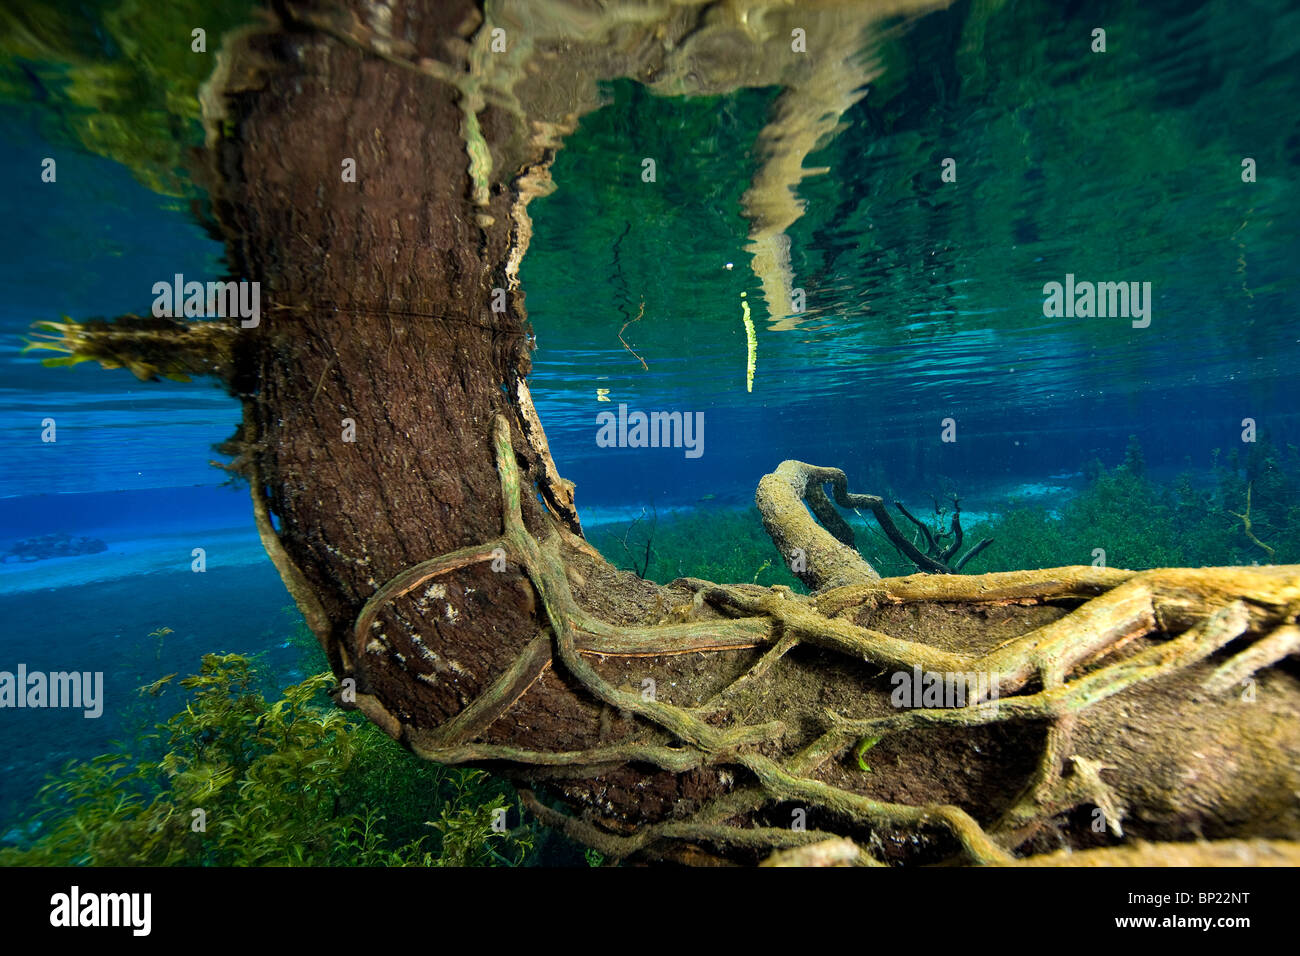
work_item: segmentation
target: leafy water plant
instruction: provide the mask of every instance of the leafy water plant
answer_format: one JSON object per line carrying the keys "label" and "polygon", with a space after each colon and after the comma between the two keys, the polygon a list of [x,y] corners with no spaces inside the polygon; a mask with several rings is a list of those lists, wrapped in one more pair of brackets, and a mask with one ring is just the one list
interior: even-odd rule
{"label": "leafy water plant", "polygon": [[[1001,513],[971,525],[965,532],[967,540],[997,539],[998,547],[971,555],[962,570],[971,573],[1095,563],[1132,568],[1290,563],[1300,560],[1300,449],[1288,445],[1279,450],[1264,434],[1244,453],[1213,453],[1209,472],[1185,471],[1167,484],[1149,477],[1139,440],[1131,437],[1119,464],[1109,468],[1095,457],[1083,464],[1086,486],[1047,505],[1032,501],[1011,502]],[[683,577],[789,585],[801,591],[806,589],[774,555],[771,539],[762,530],[756,510],[736,508],[660,516],[655,532],[654,553],[649,562],[632,561],[638,575],[662,583]],[[892,551],[892,542],[864,523],[879,547],[868,558],[885,575],[905,575],[917,569],[914,561]],[[612,525],[592,528],[587,535],[601,552],[616,553],[620,548],[619,531]],[[913,542],[924,552],[928,541]]]}
{"label": "leafy water plant", "polygon": [[879,735],[874,735],[863,738],[855,747],[853,752],[859,768],[865,772],[870,772],[871,768],[866,761],[865,756],[866,752],[876,745],[883,738]]}
{"label": "leafy water plant", "polygon": [[[76,865],[109,866],[170,865],[413,865],[417,866],[520,865],[529,858],[535,834],[531,824],[508,829],[498,825],[518,803],[512,790],[478,770],[450,768],[414,760],[374,727],[324,702],[333,677],[321,673],[286,689],[278,700],[269,700],[255,689],[259,676],[255,661],[245,656],[208,654],[198,673],[179,682],[190,694],[183,709],[135,742],[134,753],[120,752],[72,763],[39,794],[40,809],[26,845],[0,849],[0,865]],[[155,697],[164,691],[156,683],[146,690]],[[430,813],[442,803],[438,819],[429,822]]]}

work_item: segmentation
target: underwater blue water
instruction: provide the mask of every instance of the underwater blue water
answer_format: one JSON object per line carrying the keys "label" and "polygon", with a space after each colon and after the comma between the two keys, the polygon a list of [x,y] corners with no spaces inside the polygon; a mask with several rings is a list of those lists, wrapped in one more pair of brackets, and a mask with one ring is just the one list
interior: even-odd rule
{"label": "underwater blue water", "polygon": [[[1074,74],[1049,70],[1011,106],[993,89],[919,68],[950,20],[923,20],[910,40],[914,61],[851,110],[840,133],[805,164],[833,169],[800,185],[808,210],[790,230],[792,268],[810,303],[795,323],[765,313],[737,200],[759,159],[752,150],[771,93],[684,103],[652,99],[628,83],[610,85],[608,106],[584,120],[555,162],[556,193],[533,202],[534,238],[520,274],[538,341],[530,385],[556,460],[587,522],[627,519],[646,507],[749,507],[757,480],[785,457],[845,468],[853,490],[920,497],[952,483],[970,511],[991,510],[1015,495],[1064,500],[1091,457],[1114,466],[1137,435],[1152,475],[1208,474],[1213,451],[1239,444],[1243,418],[1257,420],[1277,444],[1298,443],[1300,154],[1293,113],[1300,81],[1294,11],[1265,28],[1249,17],[1197,27],[1192,14],[1164,17],[1136,66],[1080,83]],[[239,404],[210,383],[139,383],[125,370],[47,369],[19,350],[33,320],[142,312],[159,277],[218,278],[221,252],[181,202],[152,193],[113,160],[47,142],[30,111],[0,107],[0,218],[8,225],[0,239],[0,552],[17,540],[57,532],[102,539],[104,552],[0,567],[0,668],[104,670],[110,707],[95,721],[74,712],[0,712],[0,824],[20,813],[43,774],[132,730],[132,689],[167,672],[190,672],[203,652],[271,650],[292,680],[291,601],[258,543],[245,490],[208,463],[239,421]],[[1042,285],[1070,273],[1087,280],[1141,280],[1153,283],[1152,326],[1136,330],[1124,319],[1044,317]],[[633,410],[704,413],[704,454],[599,447],[597,416],[622,404]],[[659,128],[664,197],[650,216],[625,143],[648,124]],[[747,391],[741,292],[754,307],[758,355],[752,392]],[[936,187],[940,158],[964,156],[951,190]],[[1241,156],[1266,158],[1257,184],[1240,182]],[[40,158],[58,154],[58,189],[38,181]],[[41,441],[43,419],[57,421],[57,443]],[[192,571],[193,549],[204,548],[207,571]],[[959,440],[939,440],[950,417]],[[1133,29],[1156,18],[1132,14]]]}

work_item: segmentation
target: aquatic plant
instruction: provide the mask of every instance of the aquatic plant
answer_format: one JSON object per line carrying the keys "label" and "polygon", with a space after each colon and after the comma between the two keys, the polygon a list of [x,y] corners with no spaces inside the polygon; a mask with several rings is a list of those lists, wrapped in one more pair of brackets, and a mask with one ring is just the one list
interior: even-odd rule
{"label": "aquatic plant", "polygon": [[866,752],[875,746],[882,739],[880,735],[864,737],[854,748],[853,753],[859,768],[865,772],[870,772],[871,768],[867,763],[865,758]]}
{"label": "aquatic plant", "polygon": [[64,532],[56,532],[37,536],[16,542],[8,549],[0,554],[0,563],[5,563],[12,558],[20,562],[27,563],[54,558],[99,553],[107,550],[107,545],[102,540],[86,537],[75,537]]}
{"label": "aquatic plant", "polygon": [[[254,661],[245,656],[208,654],[199,672],[178,682],[189,694],[184,708],[150,734],[136,739],[135,752],[119,752],[72,763],[41,791],[35,824],[23,828],[31,837],[24,846],[0,848],[0,865],[488,865],[524,863],[535,836],[530,826],[499,827],[502,814],[518,810],[512,792],[477,770],[442,767],[415,761],[372,726],[328,704],[324,691],[333,681],[324,673],[287,688],[279,700],[267,700],[253,688],[260,676]],[[164,677],[143,690],[156,698],[171,680]],[[442,803],[438,818],[426,824],[427,814]]]}
{"label": "aquatic plant", "polygon": [[743,580],[765,585],[779,583],[801,591],[805,587],[786,567],[763,529],[757,508],[750,507],[733,509],[720,508],[663,515],[655,513],[652,538],[640,516],[624,526],[614,523],[592,527],[588,535],[593,546],[603,554],[626,556],[621,566],[643,578],[665,584],[677,578],[691,577],[712,580]]}
{"label": "aquatic plant", "polygon": [[[993,534],[1004,544],[1000,550],[981,556],[971,564],[974,571],[990,571],[1102,562],[1107,565],[1134,568],[1300,562],[1300,452],[1278,450],[1262,435],[1246,461],[1221,462],[1218,455],[1212,457],[1209,484],[1194,482],[1191,473],[1180,474],[1171,485],[1158,484],[1133,464],[1141,459],[1140,447],[1131,441],[1124,460],[1111,469],[1096,461],[1086,488],[1055,503],[1051,513],[1045,506],[1020,504],[972,529],[972,534]],[[1275,551],[1250,536],[1261,528],[1276,542]],[[1248,510],[1240,510],[1249,497]]]}
{"label": "aquatic plant", "polygon": [[[1243,466],[1232,472],[1214,457],[1208,483],[1184,471],[1169,486],[1135,474],[1122,458],[1112,468],[1093,458],[1087,484],[1044,505],[1014,501],[996,516],[965,527],[966,539],[995,539],[1001,546],[972,556],[964,570],[975,573],[1081,564],[1103,559],[1093,552],[1104,544],[1104,563],[1131,568],[1249,564],[1269,556],[1246,537],[1238,509],[1250,487],[1252,527],[1264,527],[1282,543],[1277,561],[1300,561],[1300,548],[1287,543],[1300,540],[1300,506],[1287,502],[1300,486],[1300,453],[1278,452],[1262,437],[1260,462],[1269,462],[1260,479],[1279,505],[1267,506],[1246,482]],[[681,577],[787,585],[798,591],[807,589],[788,569],[761,526],[760,513],[753,506],[728,509],[710,508],[658,517],[653,554],[647,565],[629,546],[627,567],[644,577],[664,584]],[[885,577],[915,572],[915,563],[893,549],[893,543],[877,532],[879,546],[867,554],[865,538],[855,537],[855,546]],[[624,540],[638,541],[639,519],[625,526],[611,524],[592,527],[587,536],[603,554],[620,553]],[[916,530],[913,545],[926,548],[926,540]],[[933,538],[943,541],[933,526]]]}
{"label": "aquatic plant", "polygon": [[745,330],[747,345],[746,378],[746,391],[752,393],[754,375],[756,366],[757,343],[756,332],[751,316],[749,303],[746,298],[742,298],[742,320]]}

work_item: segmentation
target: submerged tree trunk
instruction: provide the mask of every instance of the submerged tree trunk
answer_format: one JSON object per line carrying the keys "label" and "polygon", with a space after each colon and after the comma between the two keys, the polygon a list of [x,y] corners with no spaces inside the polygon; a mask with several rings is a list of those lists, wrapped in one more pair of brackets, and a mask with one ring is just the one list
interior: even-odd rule
{"label": "submerged tree trunk", "polygon": [[[243,436],[255,489],[277,524],[268,541],[288,582],[341,678],[354,678],[359,707],[389,733],[418,748],[492,686],[523,654],[528,666],[512,682],[508,712],[479,713],[457,738],[538,751],[577,751],[629,740],[642,729],[629,715],[612,711],[551,665],[536,593],[514,560],[478,560],[392,601],[357,641],[353,624],[378,587],[421,562],[501,535],[502,497],[493,441],[493,421],[503,415],[525,480],[545,497],[549,514],[527,486],[521,498],[524,519],[535,536],[562,528],[573,581],[596,592],[613,622],[628,622],[664,600],[654,586],[619,575],[577,537],[570,490],[557,478],[523,383],[530,362],[522,298],[506,268],[517,245],[516,190],[498,185],[485,205],[478,205],[462,131],[461,91],[444,81],[406,69],[319,31],[253,34],[246,45],[264,70],[265,86],[234,98],[228,107],[238,134],[220,147],[213,208],[232,240],[233,272],[263,282],[265,319],[239,342],[236,387],[248,395]],[[719,791],[717,772],[656,773],[615,766],[563,789],[617,816],[652,820]],[[469,65],[454,55],[482,21],[471,3],[440,3],[398,8],[385,32],[442,56],[457,73]],[[478,119],[487,140],[513,135],[512,121],[488,108]],[[356,182],[341,175],[348,159],[356,160]],[[673,667],[656,673],[669,684]]]}
{"label": "submerged tree trunk", "polygon": [[[341,680],[338,696],[425,758],[487,765],[519,781],[535,814],[612,856],[755,861],[773,850],[849,836],[863,861],[1010,861],[1018,854],[1117,844],[1126,839],[1293,838],[1300,832],[1300,693],[1294,675],[1269,666],[1292,651],[1300,584],[1297,568],[1134,572],[1077,568],[972,577],[938,574],[886,580],[832,534],[824,481],[844,492],[842,473],[788,461],[763,480],[759,503],[772,538],[816,593],[684,580],[661,587],[612,568],[583,541],[570,486],[558,476],[526,389],[530,343],[516,271],[531,234],[525,203],[546,188],[545,168],[560,138],[596,100],[594,78],[626,74],[666,86],[684,77],[712,90],[765,81],[759,48],[731,50],[734,76],[721,80],[704,55],[740,41],[728,7],[683,7],[652,15],[639,7],[603,32],[575,13],[570,40],[507,17],[501,62],[492,61],[490,24],[465,0],[375,6],[358,0],[345,8],[285,3],[280,23],[231,38],[208,93],[213,210],[227,238],[233,274],[263,283],[263,319],[212,362],[246,404],[236,464],[249,474],[262,539]],[[898,675],[969,675],[978,700],[897,702]],[[772,223],[755,218],[754,239],[765,250],[794,213],[758,196],[751,205],[786,210]],[[786,144],[763,181],[789,185],[800,163],[778,131],[769,138]],[[829,84],[848,105],[849,80],[814,67],[801,96]],[[780,296],[780,265],[761,250],[754,255],[770,297]],[[554,84],[528,84],[538,70],[552,70]]]}

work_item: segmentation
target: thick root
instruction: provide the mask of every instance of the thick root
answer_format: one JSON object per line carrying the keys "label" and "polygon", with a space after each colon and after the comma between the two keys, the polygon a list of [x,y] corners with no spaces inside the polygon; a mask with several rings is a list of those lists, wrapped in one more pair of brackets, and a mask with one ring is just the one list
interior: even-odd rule
{"label": "thick root", "polygon": [[[525,802],[538,817],[614,859],[641,856],[703,860],[786,851],[788,861],[821,860],[823,846],[839,862],[880,863],[879,854],[842,839],[851,834],[945,833],[961,859],[976,864],[1006,864],[1052,820],[1084,804],[1100,808],[1112,839],[1122,839],[1128,806],[1101,774],[1115,769],[1072,750],[1078,721],[1110,698],[1199,665],[1228,646],[1263,636],[1222,663],[1205,686],[1220,692],[1295,650],[1296,617],[1300,610],[1300,568],[1160,569],[1143,573],[1075,567],[974,577],[920,575],[884,580],[802,510],[812,479],[835,481],[833,471],[786,463],[759,492],[780,547],[808,549],[811,585],[836,586],[810,598],[787,590],[676,581],[696,598],[685,606],[695,618],[705,606],[724,616],[649,627],[610,625],[581,608],[572,591],[559,529],[542,542],[527,531],[520,510],[520,481],[507,420],[498,417],[493,430],[505,518],[499,538],[418,564],[381,586],[357,617],[346,659],[361,662],[380,616],[391,602],[434,578],[478,562],[503,559],[524,572],[536,593],[544,627],[512,665],[458,715],[437,729],[404,727],[373,700],[376,719],[423,757],[446,763],[486,761],[597,774],[630,763],[675,771],[729,767],[750,781],[704,806],[686,820],[667,820],[626,835],[558,812],[526,792]],[[833,781],[826,769],[851,748],[865,772],[864,753],[881,740],[938,730],[964,732],[995,725],[1045,727],[1041,754],[1022,791],[987,828],[959,806],[941,802],[909,803],[875,799]],[[890,670],[970,676],[971,696],[959,706],[910,708],[875,716],[848,716],[823,708],[819,730],[790,752],[795,727],[784,719],[738,720],[736,702],[750,699],[801,644]],[[595,699],[653,729],[646,737],[583,750],[547,752],[473,742],[551,668],[561,670]],[[857,623],[862,612],[946,604],[988,607],[1078,605],[1063,616],[976,653],[906,639]],[[594,664],[597,660],[727,653],[747,649],[761,651],[745,670],[695,705],[674,704],[619,687]],[[775,827],[762,823],[764,809],[782,804],[815,808],[836,830]],[[1132,859],[1180,859],[1177,850],[1133,849]]]}

